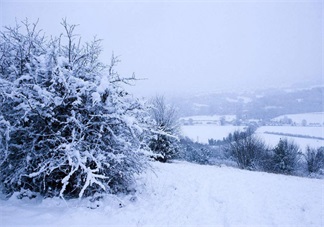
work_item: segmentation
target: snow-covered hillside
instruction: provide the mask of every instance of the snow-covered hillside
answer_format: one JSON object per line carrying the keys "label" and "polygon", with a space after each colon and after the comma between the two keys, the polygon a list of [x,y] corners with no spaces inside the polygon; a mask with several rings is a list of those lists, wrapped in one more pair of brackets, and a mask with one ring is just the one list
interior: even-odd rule
{"label": "snow-covered hillside", "polygon": [[98,202],[99,208],[91,209],[86,207],[95,207],[96,203],[78,200],[65,202],[59,199],[32,200],[26,199],[21,200],[13,199],[0,201],[0,223],[2,227],[9,226],[103,226],[221,226],[324,226],[324,181],[321,180],[247,171],[227,167],[209,166],[204,166],[182,162],[168,164],[152,163],[154,171],[150,171],[138,177],[137,193],[126,196],[107,196],[103,201]]}

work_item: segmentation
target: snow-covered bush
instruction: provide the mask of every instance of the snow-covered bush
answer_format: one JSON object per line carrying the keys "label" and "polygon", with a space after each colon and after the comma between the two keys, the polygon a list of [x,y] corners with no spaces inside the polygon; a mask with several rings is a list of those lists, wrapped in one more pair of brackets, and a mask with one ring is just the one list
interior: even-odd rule
{"label": "snow-covered bush", "polygon": [[237,131],[230,133],[226,139],[225,138],[226,143],[223,147],[224,152],[236,162],[239,168],[246,169],[262,169],[262,164],[263,160],[266,150],[266,146],[264,142],[254,135],[254,129],[249,128],[245,131]]}
{"label": "snow-covered bush", "polygon": [[177,158],[196,163],[201,164],[210,164],[211,160],[214,156],[215,150],[211,146],[193,142],[188,138],[181,138],[179,144],[180,151],[177,155]]}
{"label": "snow-covered bush", "polygon": [[142,124],[145,120],[145,113],[143,105],[124,90],[123,84],[131,82],[134,78],[122,79],[114,69],[118,61],[113,55],[110,65],[106,66],[99,61],[99,57],[101,50],[100,40],[94,40],[89,43],[82,44],[74,33],[75,26],[63,21],[62,25],[66,33],[57,38],[48,39],[36,28],[36,24],[29,24],[27,20],[21,26],[27,30],[21,32],[20,26],[8,27],[1,33],[0,43],[0,183],[4,192],[8,195],[21,190],[29,190],[47,197],[58,196],[69,198],[87,196],[102,192],[114,193],[128,190],[134,179],[134,174],[142,171],[146,164],[145,145],[142,141],[143,129]]}
{"label": "snow-covered bush", "polygon": [[157,161],[165,162],[170,159],[174,158],[179,150],[178,143],[178,132],[179,128],[177,115],[176,110],[173,106],[167,105],[163,96],[156,96],[151,102],[151,107],[150,111],[152,120],[152,128],[151,133],[152,131],[152,137],[149,142],[149,146],[156,155],[154,156]]}
{"label": "snow-covered bush", "polygon": [[316,149],[309,147],[306,148],[306,152],[304,155],[306,161],[307,169],[308,173],[313,174],[311,173],[316,173],[320,172],[321,169],[324,169],[324,147],[319,147],[321,148]]}
{"label": "snow-covered bush", "polygon": [[285,137],[284,139],[281,139],[273,150],[271,155],[270,166],[270,171],[276,173],[289,174],[293,174],[295,170],[296,171],[298,166],[299,166],[301,154],[299,147],[299,146],[292,141],[288,141]]}

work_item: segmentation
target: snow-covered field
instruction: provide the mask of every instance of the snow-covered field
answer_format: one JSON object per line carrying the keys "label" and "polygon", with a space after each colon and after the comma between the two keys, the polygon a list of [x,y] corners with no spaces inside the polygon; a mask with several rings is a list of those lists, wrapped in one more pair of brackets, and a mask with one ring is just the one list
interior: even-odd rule
{"label": "snow-covered field", "polygon": [[62,227],[81,226],[200,226],[301,226],[309,227],[324,225],[324,187],[323,180],[304,178],[247,171],[226,167],[196,165],[184,162],[178,162],[170,164],[153,163],[154,172],[150,171],[140,176],[138,180],[138,190],[136,194],[132,195],[115,197],[111,196],[100,202],[98,209],[91,209],[86,206],[96,206],[85,201],[63,201],[58,199],[32,200],[27,199],[23,200],[12,199],[8,201],[0,200],[0,223],[1,227],[10,226],[58,226]]}
{"label": "snow-covered field", "polygon": [[221,140],[225,137],[230,133],[234,132],[236,130],[242,130],[247,127],[243,126],[234,126],[230,125],[224,126],[220,126],[213,124],[201,124],[197,125],[185,125],[181,126],[181,131],[183,135],[188,137],[192,140],[196,142],[204,143],[208,143],[208,139],[212,138],[217,140]]}
{"label": "snow-covered field", "polygon": [[[292,136],[267,134],[266,132],[280,133],[297,135],[304,136],[317,137],[324,138],[324,127],[308,127],[286,126],[264,126],[257,129],[256,134],[268,144],[272,146],[276,145],[279,142],[280,138],[285,138],[293,140],[297,144],[299,145],[301,149],[305,149],[306,146],[316,147],[324,146],[324,140],[317,139],[311,138],[304,138]],[[185,125],[181,127],[183,135],[187,136],[195,142],[208,143],[208,139],[212,138],[217,140],[221,140],[225,137],[230,133],[238,129],[242,130],[246,127],[242,126],[221,126],[210,124],[203,124],[201,125]]]}
{"label": "snow-covered field", "polygon": [[280,116],[273,119],[275,121],[280,121],[280,120],[285,118],[286,117],[290,119],[297,124],[301,124],[303,120],[307,120],[305,121],[309,124],[319,124],[323,125],[324,121],[324,113],[322,112],[315,112],[313,113],[296,114],[292,114],[284,115]]}
{"label": "snow-covered field", "polygon": [[[315,147],[316,148],[322,146],[324,146],[324,133],[324,127],[307,127],[287,126],[264,126],[257,129],[256,134],[261,138],[268,144],[272,146],[275,146],[281,138],[287,138],[294,141],[294,142],[300,146],[300,148],[304,150],[307,146]],[[294,136],[280,135],[268,134],[265,132],[278,133],[289,134],[301,136],[305,136],[322,138],[323,139],[309,138],[303,138]]]}
{"label": "snow-covered field", "polygon": [[277,145],[280,139],[285,138],[296,143],[301,149],[303,151],[305,151],[306,147],[309,146],[313,148],[318,148],[322,146],[324,146],[324,140],[312,139],[307,138],[303,138],[284,136],[268,134],[256,134],[265,141],[267,145],[273,146]]}
{"label": "snow-covered field", "polygon": [[262,133],[267,132],[281,133],[285,133],[299,135],[303,136],[320,137],[324,139],[324,127],[310,127],[292,126],[263,126],[259,128],[258,127],[258,132]]}
{"label": "snow-covered field", "polygon": [[234,115],[195,115],[197,116],[184,117],[180,119],[186,120],[193,119],[191,120],[204,122],[213,121],[218,121],[222,118],[227,121],[232,121],[236,119],[236,116]]}

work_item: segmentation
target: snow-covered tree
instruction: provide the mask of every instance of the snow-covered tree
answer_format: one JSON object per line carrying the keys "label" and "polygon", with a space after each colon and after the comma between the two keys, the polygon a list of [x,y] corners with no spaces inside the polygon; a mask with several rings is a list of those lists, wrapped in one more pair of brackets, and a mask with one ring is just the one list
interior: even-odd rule
{"label": "snow-covered tree", "polygon": [[263,159],[267,150],[264,142],[254,135],[255,129],[249,128],[245,131],[241,131],[237,130],[232,134],[231,132],[225,140],[226,143],[223,147],[224,152],[234,159],[239,167],[243,169],[260,169],[262,165]]}
{"label": "snow-covered tree", "polygon": [[178,140],[179,142],[178,135],[179,127],[176,109],[174,106],[167,105],[164,96],[157,96],[151,100],[151,106],[151,111],[150,111],[153,122],[152,128],[152,132],[153,136],[149,142],[149,146],[154,153],[156,154],[155,159],[159,161],[164,162],[174,157],[178,151]]}
{"label": "snow-covered tree", "polygon": [[210,164],[212,160],[215,156],[217,149],[209,145],[205,144],[201,144],[197,142],[193,142],[193,141],[186,137],[182,137],[180,140],[179,145],[179,153],[177,154],[177,158],[185,160],[189,162],[192,162],[202,164]]}
{"label": "snow-covered tree", "polygon": [[321,169],[324,169],[324,147],[320,147],[316,149],[308,146],[306,149],[306,154],[305,152],[304,156],[307,166],[307,171],[311,174],[313,173],[317,173],[321,171]]}
{"label": "snow-covered tree", "polygon": [[90,43],[81,44],[80,39],[74,35],[75,25],[69,25],[64,19],[62,23],[65,33],[57,38],[46,38],[37,28],[37,24],[31,24],[26,20],[22,24],[23,32],[20,26],[7,27],[1,32],[0,45],[0,183],[3,190],[8,195],[21,190],[29,190],[48,197],[58,196],[67,198],[89,196],[97,192],[106,192],[111,193],[127,191],[134,180],[134,174],[143,171],[146,165],[146,147],[141,138],[144,131],[145,113],[143,105],[124,90],[123,86],[136,78],[122,78],[115,70],[118,59],[113,56],[110,65],[106,66],[98,59],[102,50],[100,40],[95,39]]}
{"label": "snow-covered tree", "polygon": [[291,174],[295,171],[298,165],[301,153],[298,145],[297,145],[292,141],[290,141],[285,138],[284,139],[280,139],[280,140],[277,145],[273,150],[272,161],[271,159],[272,165],[272,171],[276,173]]}

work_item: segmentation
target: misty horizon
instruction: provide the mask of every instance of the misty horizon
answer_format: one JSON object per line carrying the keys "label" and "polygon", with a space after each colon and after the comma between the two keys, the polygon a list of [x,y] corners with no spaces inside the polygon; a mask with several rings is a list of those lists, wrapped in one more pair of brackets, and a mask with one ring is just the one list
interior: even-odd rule
{"label": "misty horizon", "polygon": [[47,36],[52,35],[57,36],[64,30],[60,24],[62,18],[66,18],[70,24],[79,24],[75,32],[80,35],[83,41],[91,40],[94,35],[103,40],[103,63],[109,63],[111,54],[119,55],[121,61],[116,69],[123,77],[130,77],[134,71],[137,78],[141,79],[129,90],[138,95],[149,96],[156,94],[178,95],[207,92],[226,91],[237,91],[254,90],[268,88],[282,88],[310,86],[323,84],[322,27],[322,1],[301,2],[291,1],[260,2],[242,1],[223,2],[219,1],[185,2],[178,1],[156,2],[137,1],[133,2],[80,2],[76,1],[58,2],[48,1],[42,2],[16,1],[1,1],[1,29],[5,26],[13,26],[26,18],[31,22],[35,22],[39,19],[38,27],[44,31]]}

